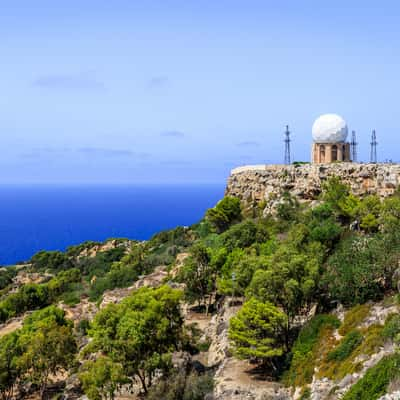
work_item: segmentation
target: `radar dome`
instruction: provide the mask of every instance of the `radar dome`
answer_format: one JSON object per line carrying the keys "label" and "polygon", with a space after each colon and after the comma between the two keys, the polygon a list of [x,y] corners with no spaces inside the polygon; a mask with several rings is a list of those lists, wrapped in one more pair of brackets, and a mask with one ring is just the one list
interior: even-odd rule
{"label": "radar dome", "polygon": [[314,123],[312,127],[312,134],[314,142],[319,143],[332,143],[343,142],[347,139],[348,131],[347,125],[345,121],[341,116],[334,114],[324,114],[317,118]]}

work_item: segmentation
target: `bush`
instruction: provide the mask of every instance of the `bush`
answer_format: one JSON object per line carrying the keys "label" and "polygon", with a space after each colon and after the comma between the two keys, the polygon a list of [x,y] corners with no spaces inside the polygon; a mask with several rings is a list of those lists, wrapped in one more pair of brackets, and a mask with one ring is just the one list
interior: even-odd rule
{"label": "bush", "polygon": [[400,332],[400,315],[398,314],[390,314],[386,319],[384,327],[382,332],[382,336],[387,339],[391,339],[392,340],[396,338],[396,337]]}
{"label": "bush", "polygon": [[113,263],[120,261],[124,257],[126,249],[123,247],[117,247],[106,251],[97,253],[95,257],[88,257],[80,258],[78,262],[78,266],[84,276],[88,277],[90,279],[94,276],[99,277],[103,276],[110,270]]}
{"label": "bush", "polygon": [[340,322],[335,316],[322,314],[316,316],[311,320],[305,324],[300,333],[293,346],[291,353],[292,358],[290,368],[286,375],[286,379],[291,385],[302,386],[311,382],[314,371],[314,362],[320,351],[320,340],[330,331],[339,327]]}
{"label": "bush", "polygon": [[148,245],[149,247],[158,246],[165,244],[179,246],[184,247],[190,244],[190,241],[188,236],[189,228],[180,226],[173,229],[169,230],[162,231],[156,234],[149,240]]}
{"label": "bush", "polygon": [[230,228],[221,235],[222,242],[224,247],[231,251],[235,248],[244,248],[248,247],[256,241],[257,226],[251,220],[247,220],[243,222],[235,225]]}
{"label": "bush", "polygon": [[161,380],[158,384],[152,387],[149,391],[146,397],[147,400],[203,400],[207,394],[212,393],[214,384],[212,375],[206,374],[201,375],[193,372],[188,375],[186,375],[184,371],[174,371],[173,374],[166,379]]}
{"label": "bush", "polygon": [[12,283],[12,279],[17,273],[17,269],[13,267],[0,267],[0,290],[4,289],[5,288]]}
{"label": "bush", "polygon": [[350,309],[345,315],[343,323],[339,329],[339,333],[344,336],[345,335],[359,326],[369,314],[371,306],[370,304],[363,304],[361,305],[357,305]]}
{"label": "bush", "polygon": [[240,199],[233,197],[225,197],[220,201],[219,201],[215,207],[208,210],[206,214],[206,218],[217,232],[220,233],[224,231],[234,222],[239,222],[241,215],[241,210]]}
{"label": "bush", "polygon": [[282,200],[277,206],[276,210],[278,218],[284,222],[292,222],[296,221],[299,215],[300,206],[296,198],[292,197],[289,192],[284,192],[282,196]]}
{"label": "bush", "polygon": [[400,354],[394,354],[384,358],[374,366],[367,370],[366,374],[354,385],[350,389],[341,400],[376,400],[386,393],[386,389],[392,380],[400,376]]}
{"label": "bush", "polygon": [[41,271],[47,270],[57,272],[61,270],[67,270],[73,266],[68,256],[63,253],[59,251],[40,251],[31,258],[30,262],[34,269]]}
{"label": "bush", "polygon": [[355,348],[359,346],[363,339],[363,335],[359,331],[355,330],[350,332],[343,338],[338,347],[337,347],[332,351],[328,353],[327,358],[328,361],[342,361],[349,357]]}
{"label": "bush", "polygon": [[392,275],[390,255],[396,251],[394,247],[390,248],[386,244],[386,239],[378,235],[371,237],[354,235],[344,240],[336,251],[328,260],[327,267],[322,279],[323,284],[326,288],[332,300],[337,300],[346,305],[362,304],[370,300],[376,300],[381,299],[391,280]]}

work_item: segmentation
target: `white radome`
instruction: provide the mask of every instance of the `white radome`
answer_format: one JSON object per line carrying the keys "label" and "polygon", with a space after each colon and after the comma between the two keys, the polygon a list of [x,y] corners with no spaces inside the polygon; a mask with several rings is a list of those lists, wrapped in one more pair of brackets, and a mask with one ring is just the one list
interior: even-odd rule
{"label": "white radome", "polygon": [[346,122],[341,116],[334,114],[324,114],[317,118],[314,123],[312,127],[312,134],[314,142],[319,143],[329,143],[344,142],[346,139],[348,134],[348,130]]}

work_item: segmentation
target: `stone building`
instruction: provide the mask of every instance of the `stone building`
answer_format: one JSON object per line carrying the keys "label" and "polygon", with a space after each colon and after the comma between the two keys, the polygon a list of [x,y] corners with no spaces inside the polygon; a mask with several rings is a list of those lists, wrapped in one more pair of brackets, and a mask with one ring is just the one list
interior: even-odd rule
{"label": "stone building", "polygon": [[312,129],[313,142],[312,147],[311,162],[316,164],[336,162],[336,161],[349,162],[351,161],[350,150],[350,143],[346,142],[348,131],[347,124],[343,118],[335,114],[324,114],[318,118],[314,123]]}

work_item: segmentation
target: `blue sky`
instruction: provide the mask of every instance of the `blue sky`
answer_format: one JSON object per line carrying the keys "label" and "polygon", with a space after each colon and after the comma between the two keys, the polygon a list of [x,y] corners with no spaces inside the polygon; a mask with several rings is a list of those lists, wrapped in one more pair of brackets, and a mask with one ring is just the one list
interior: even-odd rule
{"label": "blue sky", "polygon": [[223,182],[232,167],[247,163],[283,162],[283,128],[289,123],[292,132],[293,160],[309,160],[312,122],[321,113],[334,112],[343,116],[358,135],[360,159],[368,160],[371,129],[377,129],[379,159],[399,160],[398,140],[400,103],[400,3],[393,1],[167,1],[100,1],[40,1],[0,0],[0,129],[2,152],[0,163],[0,183],[135,183]]}

